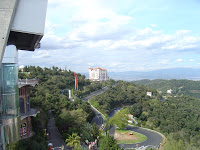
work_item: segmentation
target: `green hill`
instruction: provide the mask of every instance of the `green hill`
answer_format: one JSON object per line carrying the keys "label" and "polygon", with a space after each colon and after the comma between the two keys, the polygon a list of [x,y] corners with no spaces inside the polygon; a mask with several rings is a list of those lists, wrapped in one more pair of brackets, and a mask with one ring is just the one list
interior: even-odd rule
{"label": "green hill", "polygon": [[166,93],[167,90],[171,89],[173,90],[173,94],[180,95],[186,95],[198,98],[200,98],[200,81],[186,80],[175,80],[177,79],[167,80],[158,79],[156,80],[146,80],[148,79],[144,80],[133,81],[135,84],[144,85],[148,87],[156,89],[163,92],[164,93]]}

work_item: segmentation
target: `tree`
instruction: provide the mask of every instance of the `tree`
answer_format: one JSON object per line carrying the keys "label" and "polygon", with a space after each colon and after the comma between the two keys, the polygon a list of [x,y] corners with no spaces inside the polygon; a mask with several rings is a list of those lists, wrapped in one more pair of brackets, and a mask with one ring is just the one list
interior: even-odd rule
{"label": "tree", "polygon": [[136,103],[130,107],[130,111],[132,115],[133,114],[135,117],[139,118],[142,113],[142,106],[138,103]]}
{"label": "tree", "polygon": [[106,136],[101,139],[100,138],[100,143],[99,150],[119,150],[120,149],[117,144],[116,140],[108,134]]}
{"label": "tree", "polygon": [[69,135],[69,138],[65,140],[66,144],[71,147],[72,147],[72,149],[76,150],[80,149],[80,138],[76,133],[72,133],[72,135]]}
{"label": "tree", "polygon": [[93,127],[90,123],[86,122],[88,123],[84,123],[81,128],[82,132],[81,131],[82,135],[82,139],[84,140],[88,140],[91,141],[92,140],[91,137],[92,132],[93,128]]}
{"label": "tree", "polygon": [[74,124],[75,122],[74,127],[76,127],[78,129],[80,129],[83,124],[86,123],[86,122],[88,115],[86,112],[81,109],[76,109],[78,110],[74,110],[70,111],[71,116],[74,118]]}
{"label": "tree", "polygon": [[124,112],[126,111],[121,111],[117,112],[114,116],[114,117],[111,118],[108,123],[110,125],[115,125],[119,127],[121,129],[125,128],[127,126],[128,122],[128,117],[127,113]]}
{"label": "tree", "polygon": [[93,123],[93,128],[92,133],[94,138],[98,138],[96,137],[98,136],[100,131],[99,130],[98,125],[97,127],[96,123]]}

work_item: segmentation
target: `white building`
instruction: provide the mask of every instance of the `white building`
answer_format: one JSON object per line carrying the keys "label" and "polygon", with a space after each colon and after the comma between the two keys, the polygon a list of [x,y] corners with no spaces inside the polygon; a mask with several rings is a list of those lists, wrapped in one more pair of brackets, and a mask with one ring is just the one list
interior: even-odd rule
{"label": "white building", "polygon": [[89,79],[93,81],[107,81],[108,79],[107,70],[103,68],[98,67],[94,69],[91,67],[89,69]]}
{"label": "white building", "polygon": [[168,95],[169,94],[172,94],[172,91],[174,90],[171,89],[167,90]]}
{"label": "white building", "polygon": [[152,92],[148,92],[146,93],[147,95],[148,96],[152,97]]}

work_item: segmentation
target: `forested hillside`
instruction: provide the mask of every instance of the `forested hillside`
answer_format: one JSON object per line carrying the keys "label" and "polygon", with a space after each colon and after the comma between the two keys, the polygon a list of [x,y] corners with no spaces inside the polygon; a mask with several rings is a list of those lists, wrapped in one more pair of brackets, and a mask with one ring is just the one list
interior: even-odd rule
{"label": "forested hillside", "polygon": [[[19,79],[31,79],[35,78],[39,80],[39,86],[31,87],[30,94],[31,107],[39,108],[40,112],[37,116],[32,118],[32,126],[34,131],[38,137],[35,139],[41,139],[33,141],[38,145],[39,149],[46,149],[41,146],[45,147],[44,140],[44,129],[46,129],[49,117],[48,116],[48,110],[53,110],[53,114],[58,128],[64,140],[65,140],[73,133],[77,133],[78,135],[82,134],[82,140],[90,140],[97,137],[99,133],[98,127],[94,124],[93,127],[90,123],[95,115],[90,106],[86,101],[82,102],[81,98],[87,94],[93,91],[100,89],[108,84],[108,82],[92,82],[84,77],[86,76],[77,73],[78,81],[78,90],[74,90],[75,83],[74,72],[67,70],[63,70],[57,67],[48,68],[44,68],[32,66],[27,66],[24,68],[24,72],[19,72]],[[35,148],[30,146],[31,142],[28,142],[28,140],[23,140],[9,146],[10,149],[21,150],[20,147],[22,145],[28,149],[32,150]],[[74,102],[68,98],[68,91],[61,92],[64,89],[68,89],[72,90]],[[47,141],[46,146],[47,148]],[[90,136],[93,135],[93,137]]]}
{"label": "forested hillside", "polygon": [[78,86],[79,90],[74,90],[75,82],[74,76],[74,72],[73,72],[69,70],[63,70],[57,67],[48,68],[44,68],[32,66],[26,66],[23,70],[27,73],[20,73],[19,71],[19,78],[24,79],[26,78],[31,79],[35,78],[39,80],[39,85],[31,89],[31,106],[40,107],[42,107],[46,109],[55,109],[58,107],[63,107],[69,103],[68,95],[68,91],[64,91],[63,96],[62,94],[62,90],[67,89],[73,90],[72,91],[72,96],[73,94],[79,97],[84,96],[85,93],[88,93],[99,89],[103,87],[106,83],[95,82],[95,83],[90,82],[90,80],[86,79],[84,75],[82,76],[81,74],[77,73],[78,82]]}
{"label": "forested hillside", "polygon": [[200,81],[186,80],[174,80],[176,79],[170,80],[164,80],[160,79],[154,80],[146,80],[148,79],[144,80],[133,81],[135,84],[144,85],[148,87],[150,87],[158,90],[164,92],[162,93],[166,93],[167,90],[171,89],[173,90],[173,94],[182,95],[186,95],[198,98],[200,98]]}
{"label": "forested hillside", "polygon": [[[168,144],[166,145],[166,149],[179,149],[183,150],[194,149],[199,149],[200,145],[199,138],[200,140],[200,100],[191,97],[185,96],[175,97],[171,97],[164,101],[159,100],[160,96],[155,90],[145,87],[141,85],[135,85],[134,83],[119,81],[117,86],[110,89],[101,95],[97,96],[91,100],[102,112],[107,113],[112,109],[119,106],[125,106],[129,109],[130,113],[139,119],[139,125],[141,124],[145,127],[158,130],[165,134],[168,138]],[[146,91],[150,91],[153,92],[153,97],[146,96]]]}
{"label": "forested hillside", "polygon": [[92,98],[90,101],[94,106],[100,109],[103,113],[107,114],[114,108],[124,105],[128,105],[140,102],[141,100],[146,101],[150,99],[150,97],[146,95],[147,90],[148,91],[153,93],[153,95],[161,99],[160,95],[159,94],[156,90],[149,88],[144,87],[146,86],[138,86],[132,83],[120,81],[118,81],[118,84],[114,87],[110,87],[109,90],[106,91],[102,94]]}

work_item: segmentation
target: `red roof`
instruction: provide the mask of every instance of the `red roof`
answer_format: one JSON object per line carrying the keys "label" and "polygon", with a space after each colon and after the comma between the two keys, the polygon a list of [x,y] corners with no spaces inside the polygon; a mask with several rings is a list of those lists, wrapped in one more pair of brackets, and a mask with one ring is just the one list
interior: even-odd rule
{"label": "red roof", "polygon": [[106,69],[99,67],[98,67],[94,69],[91,67],[87,69],[98,70],[96,69],[106,70]]}

